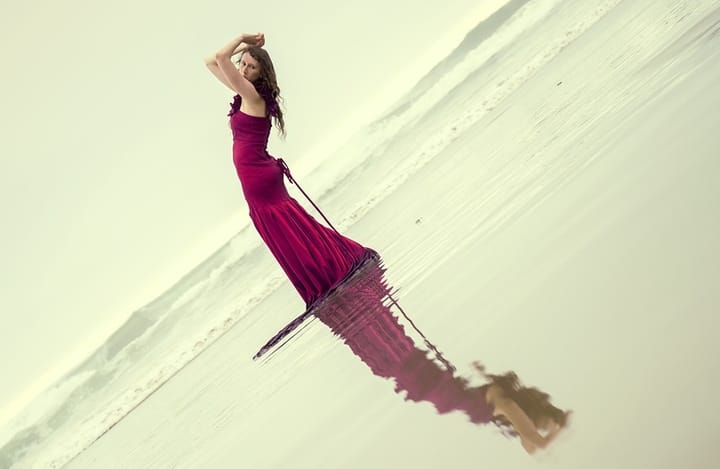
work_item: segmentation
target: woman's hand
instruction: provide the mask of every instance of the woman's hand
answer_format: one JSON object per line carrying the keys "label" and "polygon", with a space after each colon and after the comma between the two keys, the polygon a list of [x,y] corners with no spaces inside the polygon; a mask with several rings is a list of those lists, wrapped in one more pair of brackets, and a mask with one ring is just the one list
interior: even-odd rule
{"label": "woman's hand", "polygon": [[265,38],[263,33],[257,33],[253,34],[249,34],[243,35],[243,42],[249,45],[257,47],[262,47],[265,42]]}

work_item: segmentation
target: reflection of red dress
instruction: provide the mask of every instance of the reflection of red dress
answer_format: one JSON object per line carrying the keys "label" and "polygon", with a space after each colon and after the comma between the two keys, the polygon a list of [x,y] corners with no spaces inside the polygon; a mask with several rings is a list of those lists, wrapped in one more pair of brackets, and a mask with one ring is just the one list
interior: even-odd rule
{"label": "reflection of red dress", "polygon": [[384,270],[377,259],[371,259],[314,311],[315,316],[329,327],[371,370],[375,375],[395,380],[397,393],[405,392],[405,399],[418,402],[423,401],[431,402],[440,414],[457,410],[465,413],[473,424],[484,424],[493,421],[493,406],[485,401],[488,385],[476,387],[469,384],[467,380],[455,375],[455,371],[451,364],[439,358],[439,354],[429,342],[420,347],[406,334],[405,330],[393,313],[394,306],[400,309],[398,305],[387,304],[392,295],[384,276]]}
{"label": "reflection of red dress", "polygon": [[258,232],[308,307],[319,300],[353,271],[372,251],[328,228],[318,222],[294,199],[289,195],[284,184],[283,171],[279,161],[267,152],[267,144],[271,127],[271,118],[251,116],[238,110],[231,112],[230,120],[233,136],[233,160],[249,209],[249,214]]}

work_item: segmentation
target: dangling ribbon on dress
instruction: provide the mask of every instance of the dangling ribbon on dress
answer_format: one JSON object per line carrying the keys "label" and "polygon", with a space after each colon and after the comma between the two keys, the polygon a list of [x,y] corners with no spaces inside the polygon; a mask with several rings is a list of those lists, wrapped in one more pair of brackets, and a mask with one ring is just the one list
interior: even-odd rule
{"label": "dangling ribbon on dress", "polygon": [[287,164],[281,157],[276,160],[283,172],[287,177],[290,183],[295,185],[313,206],[323,218],[329,226],[331,228],[337,233],[340,234],[339,232],[331,223],[320,209],[305,192],[293,177]]}

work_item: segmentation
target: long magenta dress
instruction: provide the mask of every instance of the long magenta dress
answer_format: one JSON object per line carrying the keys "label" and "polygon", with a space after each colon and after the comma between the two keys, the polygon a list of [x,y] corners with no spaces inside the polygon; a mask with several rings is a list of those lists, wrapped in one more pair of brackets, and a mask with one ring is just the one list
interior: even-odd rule
{"label": "long magenta dress", "polygon": [[281,161],[268,153],[267,145],[272,124],[269,117],[252,116],[240,111],[237,96],[230,114],[230,122],[233,138],[233,160],[249,210],[250,217],[258,232],[306,304],[308,310],[350,276],[374,251],[359,244],[316,221],[287,191],[283,177],[284,173]]}

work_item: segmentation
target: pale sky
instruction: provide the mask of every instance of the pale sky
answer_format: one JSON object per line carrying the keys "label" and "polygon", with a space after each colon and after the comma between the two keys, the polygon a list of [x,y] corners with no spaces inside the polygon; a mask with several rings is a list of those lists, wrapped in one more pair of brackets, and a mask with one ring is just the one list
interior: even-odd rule
{"label": "pale sky", "polygon": [[0,10],[0,49],[3,65],[0,105],[3,112],[0,145],[0,215],[2,219],[3,272],[0,311],[0,353],[4,386],[0,387],[0,425],[29,399],[97,346],[136,309],[152,299],[232,236],[245,221],[246,208],[231,160],[231,138],[225,117],[232,94],[207,71],[202,60],[240,33],[264,32],[286,105],[287,141],[282,143],[274,132],[269,151],[300,169],[314,145],[323,145],[329,134],[343,135],[373,115],[410,85],[420,69],[445,56],[472,26],[506,0],[451,0],[431,2],[369,0],[342,2],[328,0],[247,2],[211,1],[201,3],[153,2],[38,1],[4,3]]}

